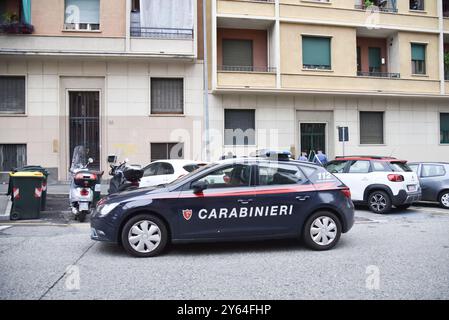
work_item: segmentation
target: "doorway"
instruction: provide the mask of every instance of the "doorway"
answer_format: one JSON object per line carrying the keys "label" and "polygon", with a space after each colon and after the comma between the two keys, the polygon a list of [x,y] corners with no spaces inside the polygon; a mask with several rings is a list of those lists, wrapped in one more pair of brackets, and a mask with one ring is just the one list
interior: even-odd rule
{"label": "doorway", "polygon": [[70,154],[69,163],[69,168],[71,163],[74,148],[80,145],[84,146],[87,152],[87,157],[93,158],[94,162],[88,167],[95,170],[100,170],[100,95],[99,91],[69,91],[69,150]]}
{"label": "doorway", "polygon": [[309,155],[312,150],[315,154],[318,150],[322,150],[325,154],[327,151],[327,123],[300,123],[300,152],[305,152]]}

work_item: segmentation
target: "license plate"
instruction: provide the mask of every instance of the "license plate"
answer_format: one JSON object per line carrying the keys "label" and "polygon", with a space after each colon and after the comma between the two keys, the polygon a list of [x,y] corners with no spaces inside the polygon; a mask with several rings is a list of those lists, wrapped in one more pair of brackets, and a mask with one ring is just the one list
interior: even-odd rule
{"label": "license plate", "polygon": [[408,190],[409,192],[413,192],[417,190],[417,189],[416,185],[408,185]]}
{"label": "license plate", "polygon": [[88,211],[89,209],[89,203],[85,202],[81,202],[79,205],[79,211]]}
{"label": "license plate", "polygon": [[95,192],[101,192],[101,185],[100,184],[96,184],[95,187]]}

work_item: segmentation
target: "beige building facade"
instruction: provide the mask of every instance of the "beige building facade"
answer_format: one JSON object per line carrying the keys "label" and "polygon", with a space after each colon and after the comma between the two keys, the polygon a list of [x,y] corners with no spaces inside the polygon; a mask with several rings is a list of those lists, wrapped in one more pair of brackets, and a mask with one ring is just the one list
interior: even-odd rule
{"label": "beige building facade", "polygon": [[[201,147],[193,144],[193,139],[200,141],[203,122],[203,66],[201,49],[198,45],[201,40],[201,1],[149,1],[141,5],[140,1],[120,0],[32,0],[29,9],[32,17],[26,21],[26,1],[8,0],[8,6],[0,7],[3,17],[9,16],[9,21],[2,21],[3,31],[0,35],[0,91],[3,100],[0,104],[0,153],[1,171],[5,173],[15,166],[28,165],[41,165],[49,169],[53,180],[67,180],[72,148],[79,144],[87,145],[98,169],[108,171],[107,156],[116,153],[121,161],[128,157],[130,162],[145,165],[154,160],[171,156],[199,160],[203,157]],[[159,7],[158,18],[153,13],[155,7]],[[179,149],[173,149],[179,142]]]}
{"label": "beige building facade", "polygon": [[[296,157],[302,152],[324,150],[330,158],[341,155],[389,155],[413,161],[438,160],[449,160],[449,87],[447,67],[449,47],[449,2],[442,0],[373,2],[374,6],[367,8],[364,1],[273,0],[269,1],[215,0],[210,3],[211,20],[209,24],[210,82],[210,124],[215,136],[212,140],[214,156],[230,152],[239,155],[245,155],[262,148],[289,149]],[[259,40],[251,37],[255,30],[266,32],[266,61],[255,60],[255,50],[260,50]],[[248,134],[239,140],[230,136],[231,131],[239,128]],[[231,30],[240,35],[239,39],[230,37],[224,38],[220,35]],[[343,144],[340,126],[348,129],[349,139]]]}

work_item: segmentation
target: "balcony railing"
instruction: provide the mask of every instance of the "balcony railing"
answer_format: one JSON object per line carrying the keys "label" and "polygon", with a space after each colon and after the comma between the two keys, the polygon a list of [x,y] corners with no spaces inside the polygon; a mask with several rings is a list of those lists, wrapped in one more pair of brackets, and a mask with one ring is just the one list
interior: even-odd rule
{"label": "balcony railing", "polygon": [[397,79],[400,78],[400,73],[396,73],[380,72],[370,72],[358,71],[357,74],[357,76],[362,77],[370,77],[389,78],[393,78]]}
{"label": "balcony railing", "polygon": [[276,73],[276,68],[274,67],[266,67],[246,66],[218,66],[218,71],[222,71],[241,72],[247,72],[272,73]]}
{"label": "balcony railing", "polygon": [[373,10],[377,10],[380,12],[398,13],[398,9],[394,7],[390,6],[371,6],[369,7],[364,4],[360,5],[355,5],[355,9],[361,10],[365,10],[372,7],[375,9]]}
{"label": "balcony railing", "polygon": [[131,37],[149,38],[156,39],[193,39],[193,29],[188,29],[166,28],[160,28],[138,27],[131,27],[130,32]]}
{"label": "balcony railing", "polygon": [[10,23],[0,24],[0,32],[6,33],[9,34],[31,34],[35,31],[33,25],[22,23],[17,23],[19,22],[15,23]]}

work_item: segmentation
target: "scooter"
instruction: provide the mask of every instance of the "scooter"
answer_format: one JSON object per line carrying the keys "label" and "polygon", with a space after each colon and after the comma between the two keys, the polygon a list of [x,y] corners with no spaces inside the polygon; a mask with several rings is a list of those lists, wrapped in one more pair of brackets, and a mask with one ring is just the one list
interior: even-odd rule
{"label": "scooter", "polygon": [[87,215],[91,213],[91,211],[95,205],[95,194],[100,194],[101,190],[101,185],[100,183],[103,172],[94,171],[89,169],[88,165],[93,163],[94,159],[90,158],[86,161],[86,154],[83,146],[77,146],[74,150],[70,172],[71,176],[69,197],[71,210],[75,217],[80,222],[84,222]]}
{"label": "scooter", "polygon": [[108,162],[111,168],[108,174],[112,177],[110,181],[110,185],[108,190],[108,194],[113,194],[119,192],[133,190],[139,188],[140,184],[140,181],[143,176],[143,170],[140,166],[136,165],[130,165],[128,159],[116,165],[117,161],[117,156],[113,155],[108,157]]}

